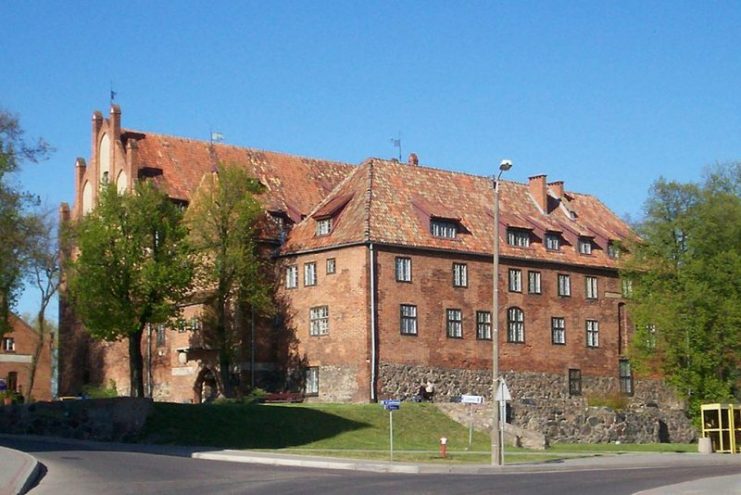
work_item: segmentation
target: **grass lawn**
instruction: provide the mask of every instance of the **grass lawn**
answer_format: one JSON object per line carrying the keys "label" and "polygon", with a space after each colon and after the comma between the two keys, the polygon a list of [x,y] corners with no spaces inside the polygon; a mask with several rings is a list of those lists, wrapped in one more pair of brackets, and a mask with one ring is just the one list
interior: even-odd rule
{"label": "grass lawn", "polygon": [[[166,403],[154,403],[154,413],[148,420],[141,442],[236,449],[264,449],[296,454],[377,459],[389,459],[389,413],[377,404],[253,404],[249,405],[232,403],[195,405]],[[403,403],[401,409],[393,413],[394,457],[395,461],[488,463],[490,459],[490,441],[488,433],[474,431],[470,449],[468,428],[451,420],[430,403]],[[696,451],[696,446],[684,444],[615,445],[611,444],[557,444],[547,451],[534,451],[505,446],[505,463],[536,462],[575,456],[614,454],[629,452]],[[448,455],[444,460],[439,457],[439,443],[442,436],[448,438]]]}

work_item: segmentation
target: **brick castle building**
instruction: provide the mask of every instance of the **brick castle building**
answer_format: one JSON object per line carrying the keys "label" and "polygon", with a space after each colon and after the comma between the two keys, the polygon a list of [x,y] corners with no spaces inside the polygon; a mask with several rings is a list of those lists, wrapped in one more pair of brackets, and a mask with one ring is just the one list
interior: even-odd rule
{"label": "brick castle building", "polygon": [[[276,284],[277,314],[246,317],[239,363],[233,371],[246,383],[273,389],[301,386],[309,400],[366,402],[386,398],[411,398],[422,383],[435,382],[437,400],[446,400],[465,393],[490,396],[492,356],[493,187],[490,178],[421,166],[413,153],[408,163],[376,159],[353,165],[123,129],[120,109],[113,104],[109,118],[93,113],[91,161],[77,160],[75,171],[76,197],[72,207],[62,206],[62,217],[70,221],[94,207],[99,182],[107,178],[126,191],[135,180],[154,179],[174,200],[187,204],[203,177],[219,162],[241,165],[265,186],[262,240],[270,249]],[[628,226],[594,196],[568,191],[563,181],[550,182],[541,174],[524,183],[500,182],[499,364],[515,400],[530,404],[545,400],[578,403],[591,394],[620,393],[633,402],[670,408],[681,406],[658,379],[635,380],[626,356],[631,330],[617,272],[621,240],[634,236]],[[199,305],[188,307],[178,328],[151,328],[144,343],[148,391],[157,400],[197,401],[219,389],[215,349],[209,349],[200,336]],[[60,304],[61,392],[72,393],[85,381],[104,384],[113,379],[120,393],[127,393],[128,375],[125,345],[90,343],[62,296]]]}

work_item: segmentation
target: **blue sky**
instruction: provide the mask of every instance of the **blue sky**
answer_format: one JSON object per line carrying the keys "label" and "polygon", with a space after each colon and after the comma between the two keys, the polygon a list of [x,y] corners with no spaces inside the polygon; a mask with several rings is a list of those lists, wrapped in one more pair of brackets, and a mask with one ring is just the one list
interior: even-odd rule
{"label": "blue sky", "polygon": [[[551,180],[565,180],[566,190],[593,193],[619,215],[638,219],[650,185],[660,176],[681,181],[698,181],[705,165],[741,159],[741,59],[739,52],[740,2],[648,2],[644,1],[530,2],[364,2],[152,1],[111,3],[90,1],[48,2],[31,1],[0,3],[4,35],[0,50],[0,107],[17,113],[30,136],[42,136],[58,149],[49,161],[26,166],[16,180],[51,206],[73,201],[73,171],[75,156],[89,157],[91,113],[97,109],[107,113],[111,82],[122,110],[123,127],[207,139],[211,129],[224,133],[226,143],[356,163],[370,156],[395,157],[398,152],[389,140],[401,133],[403,155],[416,151],[424,165],[490,176],[504,157],[515,163],[506,178],[525,182],[528,176],[543,173]],[[34,294],[23,299],[19,311],[34,310]]]}

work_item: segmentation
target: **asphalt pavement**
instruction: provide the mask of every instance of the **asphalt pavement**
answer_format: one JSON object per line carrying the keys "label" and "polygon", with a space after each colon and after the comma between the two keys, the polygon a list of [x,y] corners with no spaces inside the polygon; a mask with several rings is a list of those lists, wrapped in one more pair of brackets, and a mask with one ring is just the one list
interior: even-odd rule
{"label": "asphalt pavement", "polygon": [[[136,451],[220,461],[310,468],[415,474],[449,473],[460,474],[479,474],[538,473],[576,471],[632,469],[648,469],[658,467],[730,465],[738,466],[740,473],[730,476],[712,477],[644,491],[639,495],[691,495],[711,493],[715,495],[732,494],[741,495],[741,455],[723,454],[660,453],[643,453],[595,456],[537,463],[512,464],[499,467],[479,464],[447,464],[409,463],[292,455],[279,453],[241,450],[213,450],[209,449],[130,444],[108,444],[43,437],[44,441],[55,441],[67,444],[74,443],[83,448],[99,450]],[[33,456],[16,450],[0,447],[0,495],[13,495],[25,493],[34,483],[40,472],[40,465]],[[9,438],[21,438],[11,435],[0,435]],[[25,436],[24,438],[43,438]]]}

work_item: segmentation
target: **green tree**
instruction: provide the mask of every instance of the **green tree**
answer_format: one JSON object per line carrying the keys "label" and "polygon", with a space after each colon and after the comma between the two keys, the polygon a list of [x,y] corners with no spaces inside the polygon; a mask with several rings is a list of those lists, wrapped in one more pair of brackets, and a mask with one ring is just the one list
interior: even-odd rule
{"label": "green tree", "polygon": [[234,385],[230,373],[231,366],[237,358],[243,335],[238,314],[245,314],[245,308],[263,311],[269,306],[269,287],[263,275],[256,237],[257,225],[263,210],[255,197],[263,191],[263,186],[241,167],[219,165],[213,173],[205,177],[195,194],[186,215],[190,229],[191,243],[197,256],[197,278],[199,287],[203,287],[208,293],[213,316],[209,326],[212,333],[206,336],[211,338],[219,354],[220,385],[225,396],[234,396]]}
{"label": "green tree", "polygon": [[696,416],[702,402],[727,400],[738,397],[741,361],[741,201],[741,165],[735,163],[710,170],[703,184],[682,184],[661,179],[655,183],[645,207],[646,218],[637,228],[642,240],[628,247],[631,253],[623,267],[622,274],[630,286],[629,298],[631,311],[636,327],[631,353],[639,368],[660,370],[680,394],[688,398],[691,412]]}
{"label": "green tree", "polygon": [[37,202],[33,196],[18,189],[12,181],[12,174],[18,170],[23,162],[36,162],[46,158],[51,151],[51,147],[41,138],[32,143],[24,137],[24,131],[19,122],[18,117],[0,108],[0,240],[0,295],[0,337],[9,330],[8,316],[23,288],[23,282],[28,259],[30,221],[26,212],[28,208]]}
{"label": "green tree", "polygon": [[150,182],[138,182],[133,193],[119,194],[113,184],[102,185],[99,205],[73,228],[72,236],[78,254],[70,266],[68,283],[70,298],[74,309],[87,330],[94,338],[109,341],[128,339],[130,379],[130,396],[144,397],[143,364],[141,345],[142,335],[147,325],[171,321],[180,314],[179,304],[186,299],[192,280],[192,271],[186,238],[187,232],[182,220],[182,210],[162,193]]}

